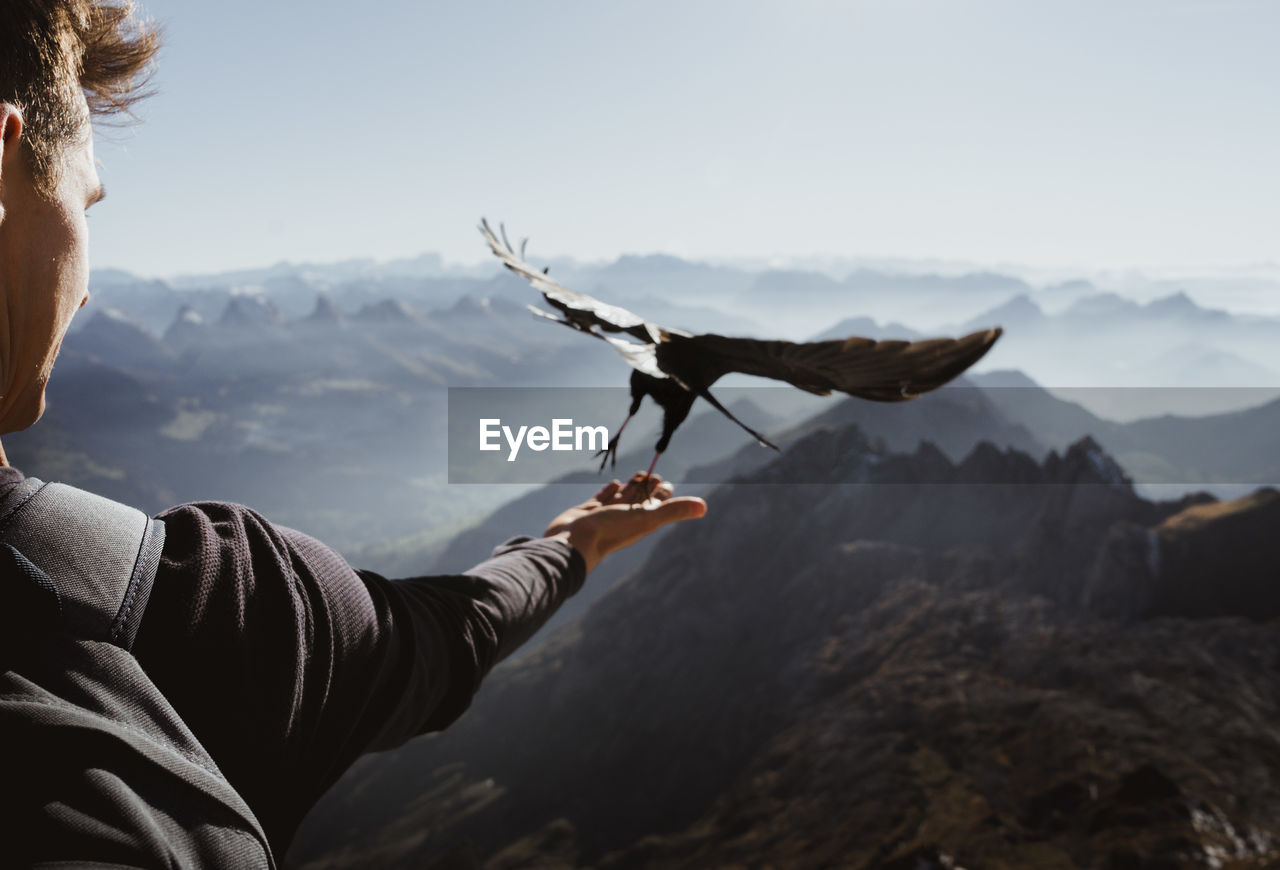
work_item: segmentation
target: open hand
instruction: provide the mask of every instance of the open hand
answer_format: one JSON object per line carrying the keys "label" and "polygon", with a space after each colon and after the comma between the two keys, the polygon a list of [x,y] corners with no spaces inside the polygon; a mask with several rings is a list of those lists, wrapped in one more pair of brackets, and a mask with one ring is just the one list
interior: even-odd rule
{"label": "open hand", "polygon": [[[581,553],[589,572],[606,555],[633,543],[670,522],[701,517],[706,513],[706,503],[698,497],[672,497],[674,487],[655,474],[646,478],[642,471],[624,485],[615,479],[607,484],[591,499],[560,514],[546,530],[546,537],[563,537]],[[646,491],[651,494],[644,500]]]}

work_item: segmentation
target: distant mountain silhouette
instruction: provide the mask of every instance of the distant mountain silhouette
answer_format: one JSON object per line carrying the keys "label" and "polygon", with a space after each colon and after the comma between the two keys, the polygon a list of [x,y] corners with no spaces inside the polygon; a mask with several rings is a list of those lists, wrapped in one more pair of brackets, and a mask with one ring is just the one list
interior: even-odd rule
{"label": "distant mountain silhouette", "polygon": [[76,353],[99,358],[123,369],[139,371],[162,371],[173,363],[175,355],[169,348],[144,327],[124,313],[108,308],[98,308],[84,327],[64,342],[75,348]]}
{"label": "distant mountain silhouette", "polygon": [[1277,387],[1280,383],[1280,377],[1275,370],[1254,363],[1235,353],[1193,343],[1184,343],[1170,348],[1152,357],[1150,365],[1163,372],[1168,384],[1181,388]]}
{"label": "distant mountain silhouette", "polygon": [[897,322],[886,323],[883,327],[870,317],[859,316],[843,319],[834,326],[812,336],[807,340],[814,341],[860,336],[874,339],[913,340],[926,337],[921,333]]}
{"label": "distant mountain silhouette", "polygon": [[204,340],[208,327],[204,317],[192,306],[184,305],[179,311],[172,322],[163,333],[163,343],[176,351],[181,351]]}
{"label": "distant mountain silhouette", "polygon": [[230,297],[218,322],[218,326],[240,330],[264,328],[273,328],[281,325],[283,319],[277,307],[264,295],[254,295],[238,294]]}
{"label": "distant mountain silhouette", "polygon": [[400,300],[388,298],[372,304],[366,305],[353,315],[353,320],[367,323],[386,324],[402,324],[423,322],[423,317],[406,303]]}
{"label": "distant mountain silhouette", "polygon": [[[966,374],[946,387],[908,403],[889,405],[846,399],[835,402],[811,402],[808,412],[798,424],[769,434],[776,444],[786,447],[817,431],[844,427],[853,424],[874,441],[893,451],[910,452],[927,441],[955,460],[963,459],[979,442],[986,441],[1005,447],[1013,447],[1038,456],[1048,450],[1020,420],[1012,420],[979,389],[974,388]],[[720,482],[752,472],[773,461],[774,456],[744,445],[718,461],[689,469],[689,479]],[[816,466],[811,470],[818,478],[791,482],[824,482],[830,479]]]}
{"label": "distant mountain silhouette", "polygon": [[489,296],[477,297],[468,295],[460,297],[452,306],[432,312],[432,317],[448,319],[458,318],[487,317],[498,315],[513,315],[528,316],[527,308],[513,300],[500,296]]}
{"label": "distant mountain silhouette", "polygon": [[767,270],[756,274],[748,286],[735,297],[734,303],[748,313],[754,309],[774,309],[772,321],[787,325],[803,321],[805,313],[824,312],[829,316],[868,316],[883,320],[893,319],[914,320],[919,329],[918,315],[924,314],[933,325],[960,314],[967,318],[1016,294],[1030,292],[1031,288],[1019,279],[988,273],[957,276],[894,274],[859,268],[840,281],[819,271],[791,270]]}
{"label": "distant mountain silhouette", "polygon": [[183,297],[166,281],[139,278],[118,270],[93,270],[89,283],[90,299],[73,321],[72,331],[83,328],[98,310],[108,308],[121,312],[155,334],[159,334],[174,317],[184,303]]}
{"label": "distant mountain silhouette", "polygon": [[[662,254],[646,255],[624,255],[612,263],[595,270],[576,265],[571,270],[553,263],[551,270],[569,285],[588,293],[598,294],[604,298],[634,299],[657,295],[669,303],[692,300],[705,304],[713,304],[730,314],[726,304],[752,281],[752,274],[735,268],[715,266]],[[660,320],[659,314],[646,312],[644,316]]]}
{"label": "distant mountain silhouette", "polygon": [[[654,320],[690,330],[807,338],[844,319],[868,318],[880,324],[900,324],[916,333],[942,334],[1002,323],[1007,333],[986,366],[1019,369],[1054,387],[1111,386],[1275,387],[1280,397],[1280,319],[1236,314],[1201,306],[1186,292],[1170,284],[1165,296],[1143,304],[1080,278],[1037,289],[1015,275],[977,271],[966,274],[925,274],[856,267],[844,274],[808,268],[754,269],[704,263],[657,254],[624,256],[610,263],[595,264],[552,258],[553,273],[574,288],[614,300]],[[368,260],[322,265],[280,263],[267,268],[155,281],[112,271],[94,277],[88,315],[97,304],[120,310],[157,335],[166,330],[183,306],[191,306],[209,323],[218,323],[232,295],[261,295],[272,302],[286,323],[307,317],[322,292],[342,311],[353,313],[391,298],[419,312],[448,311],[462,296],[523,305],[533,300],[519,280],[490,269],[444,268],[435,257],[382,265]],[[1174,394],[1153,393],[1146,404],[1093,408],[1106,416],[1137,416],[1194,410],[1158,399]],[[1206,412],[1240,409],[1243,400],[1225,393],[1221,404],[1197,409]],[[1212,298],[1205,279],[1195,279],[1196,299]]]}
{"label": "distant mountain silhouette", "polygon": [[[1183,292],[1142,304],[1111,292],[1082,296],[1058,314],[1046,314],[1032,297],[1024,294],[955,326],[959,330],[1000,322],[1007,330],[994,364],[1024,371],[1043,384],[1059,388],[1139,388],[1125,394],[1081,393],[1082,399],[1096,414],[1128,420],[1165,413],[1206,414],[1240,409],[1280,395],[1280,319],[1234,315],[1226,311],[1203,308]],[[1190,388],[1212,388],[1196,392]]]}
{"label": "distant mountain silhouette", "polygon": [[756,303],[776,303],[784,301],[788,306],[800,306],[829,305],[840,295],[843,288],[840,282],[824,274],[798,270],[771,270],[759,273],[743,295],[743,299]]}
{"label": "distant mountain silhouette", "polygon": [[[1019,294],[1006,302],[991,309],[967,322],[971,324],[986,323],[1001,323],[1007,330],[1017,333],[1021,333],[1027,330],[1040,328],[1045,316],[1040,307],[1026,294]],[[983,328],[977,325],[973,328]]]}
{"label": "distant mountain silhouette", "polygon": [[[1013,424],[1024,426],[1039,442],[1059,448],[1086,435],[1091,435],[1144,483],[1263,484],[1280,482],[1280,456],[1275,435],[1280,425],[1280,400],[1273,400],[1245,410],[1194,417],[1165,415],[1120,424],[1097,417],[1077,403],[1056,397],[1022,373],[1002,371],[970,376],[993,405]],[[1071,398],[1089,397],[1095,390],[1063,391]],[[1115,390],[1116,401],[1123,401],[1132,390]],[[1252,392],[1245,395],[1263,399],[1263,394]]]}
{"label": "distant mountain silhouette", "polygon": [[[48,391],[49,409],[38,427],[4,437],[10,460],[29,474],[80,485],[155,512],[179,501],[219,498],[253,505],[276,521],[306,530],[339,547],[367,546],[483,514],[507,496],[479,491],[460,498],[444,480],[445,386],[568,382],[591,349],[612,356],[609,348],[582,348],[567,331],[541,327],[520,303],[503,299],[472,331],[405,313],[404,302],[394,299],[364,320],[345,315],[332,295],[312,295],[309,316],[286,318],[267,297],[223,290],[175,289],[148,284],[146,291],[183,304],[153,330],[105,306],[77,317],[79,328],[67,336]],[[97,295],[129,298],[115,285]],[[424,571],[434,551],[415,566],[415,574]]]}
{"label": "distant mountain silhouette", "polygon": [[327,294],[321,293],[316,296],[315,305],[312,311],[307,317],[305,322],[311,325],[324,325],[339,326],[345,324],[346,316],[338,307]]}
{"label": "distant mountain silhouette", "polygon": [[1082,279],[1070,279],[1047,286],[1040,291],[1039,296],[1045,303],[1058,307],[1066,306],[1080,298],[1098,294],[1099,290],[1092,282]]}
{"label": "distant mountain silhouette", "polygon": [[691,272],[700,273],[709,271],[714,267],[668,254],[655,253],[646,255],[624,254],[602,270],[605,274],[651,273],[658,272]]}

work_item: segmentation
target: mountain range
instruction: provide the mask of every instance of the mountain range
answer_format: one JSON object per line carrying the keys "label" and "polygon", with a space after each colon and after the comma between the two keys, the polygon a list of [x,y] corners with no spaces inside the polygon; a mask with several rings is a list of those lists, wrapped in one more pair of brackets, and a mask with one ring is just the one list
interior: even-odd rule
{"label": "mountain range", "polygon": [[[5,437],[18,464],[156,510],[186,499],[221,498],[253,504],[278,521],[302,528],[383,570],[431,563],[452,534],[518,493],[520,489],[448,487],[444,455],[447,386],[612,386],[624,393],[625,370],[608,350],[534,318],[522,307],[528,290],[513,279],[451,275],[328,276],[320,292],[309,274],[277,270],[257,278],[288,284],[289,293],[250,292],[228,280],[202,288],[108,274],[81,326],[68,337],[49,390],[49,409],[39,428]],[[977,373],[986,395],[953,393],[900,407],[827,403],[792,391],[747,386],[758,380],[731,376],[717,392],[758,405],[775,436],[817,414],[831,414],[817,425],[837,424],[845,413],[896,449],[910,450],[927,434],[954,460],[983,436],[1037,455],[1089,433],[1121,459],[1140,483],[1194,484],[1251,483],[1276,479],[1268,451],[1274,408],[1262,390],[1089,389],[1040,391],[1031,380],[1010,384]],[[1022,344],[1048,344],[1089,333],[1089,317],[1149,318],[1185,332],[1201,320],[1225,335],[1247,329],[1265,337],[1271,322],[1202,310],[1189,300],[1141,305],[1077,289],[1078,300],[1056,315],[1046,315],[1028,298],[974,321],[1009,320],[993,358]],[[683,433],[663,462],[681,479],[720,482],[767,460],[769,454],[727,429],[707,440]],[[1127,428],[1076,406],[1096,406],[1099,396],[1168,398],[1181,392],[1199,397],[1231,394],[1234,404],[1254,406],[1238,418],[1226,413],[1194,420],[1155,417]],[[652,296],[656,278],[708,283],[728,300],[746,291],[729,286],[736,272],[670,258],[623,258],[595,276]],[[922,332],[858,315],[823,332],[911,337]],[[687,295],[670,304],[698,319],[717,316],[714,298]],[[651,412],[633,425],[624,446],[650,444],[657,419]],[[929,415],[946,403],[969,405],[974,414],[949,417],[945,427]],[[171,318],[158,335],[142,319],[172,309]],[[731,461],[725,448],[700,455],[698,443],[742,445]],[[620,396],[599,411],[611,425],[626,403]],[[942,293],[947,281],[919,279],[925,293]],[[983,404],[992,404],[1005,422],[988,426]],[[412,283],[417,296],[376,295]],[[623,465],[648,466],[644,448]],[[1127,321],[1112,328],[1113,337],[1135,327]],[[1205,450],[1207,443],[1230,444],[1231,450]]]}
{"label": "mountain range", "polygon": [[[446,733],[361,762],[310,818],[290,866],[579,867],[1014,867],[1267,866],[1276,859],[1280,798],[1274,534],[1280,464],[1274,447],[1280,402],[1270,396],[1280,321],[1207,308],[1176,292],[1138,302],[1078,281],[1043,287],[1001,274],[899,275],[872,269],[835,274],[719,266],[654,255],[595,265],[553,260],[559,279],[677,326],[765,335],[908,338],[999,323],[1007,332],[979,372],[911,403],[891,405],[815,397],[727,378],[716,394],[784,449],[777,455],[713,412],[689,419],[658,469],[710,503],[708,518],[658,534],[607,561],[534,642],[494,673],[466,717]],[[455,270],[429,258],[393,264],[354,262],[323,269],[289,266],[159,282],[95,273],[92,301],[63,345],[40,426],[3,437],[10,459],[29,474],[67,481],[155,511],[181,500],[237,500],[339,547],[353,564],[392,576],[465,570],[511,534],[532,533],[602,482],[591,460],[575,458],[550,485],[450,485],[446,445],[449,388],[610,387],[599,409],[611,424],[625,412],[626,370],[608,348],[531,317],[528,288],[489,269]],[[650,407],[626,430],[618,472],[647,467],[658,416]]]}
{"label": "mountain range", "polygon": [[[982,365],[987,369],[1019,369],[1050,389],[1088,389],[1078,400],[1105,418],[1131,420],[1172,412],[1194,415],[1246,408],[1280,396],[1280,318],[1213,306],[1213,284],[1202,278],[1191,282],[1196,298],[1169,282],[1147,282],[1147,292],[1167,291],[1141,300],[1080,279],[1035,286],[1017,275],[988,271],[948,274],[897,273],[859,266],[841,274],[800,269],[747,268],[694,262],[666,255],[626,256],[605,265],[553,259],[553,275],[569,286],[623,306],[664,325],[692,330],[796,339],[862,334],[878,338],[913,338],[1004,325],[1006,336]],[[327,267],[287,266],[165,281],[134,279],[117,271],[95,279],[89,308],[115,308],[159,336],[175,325],[186,307],[211,324],[225,317],[234,297],[266,298],[284,321],[308,317],[322,294],[336,311],[350,315],[392,299],[431,319],[463,298],[500,300],[520,306],[537,298],[516,279],[491,268],[448,269],[430,257],[396,264],[348,263]],[[1239,280],[1223,278],[1225,299],[1240,300]]]}
{"label": "mountain range", "polygon": [[[289,859],[294,867],[425,866],[660,868],[749,866],[852,867],[1192,866],[1230,858],[1236,867],[1270,867],[1280,829],[1280,731],[1276,726],[1279,651],[1272,537],[1280,496],[1270,488],[1230,504],[1200,494],[1158,503],[1139,498],[1121,467],[1089,438],[1043,459],[982,443],[958,463],[927,443],[909,454],[888,451],[851,425],[815,429],[758,471],[708,493],[708,517],[671,530],[647,558],[581,616],[531,653],[496,671],[464,719],[444,733],[361,763],[313,814]],[[788,483],[823,476],[823,485]]]}

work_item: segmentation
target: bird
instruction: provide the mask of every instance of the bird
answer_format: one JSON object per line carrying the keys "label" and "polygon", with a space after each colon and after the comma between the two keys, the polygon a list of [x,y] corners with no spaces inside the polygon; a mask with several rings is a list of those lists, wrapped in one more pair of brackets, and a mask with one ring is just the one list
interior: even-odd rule
{"label": "bird", "polygon": [[528,308],[535,314],[609,343],[633,370],[630,377],[630,406],[625,420],[597,457],[602,456],[600,470],[616,460],[620,436],[647,396],[664,410],[662,428],[645,480],[651,479],[655,466],[699,397],[706,401],[767,448],[780,449],[736,417],[716,399],[709,389],[718,379],[732,372],[783,381],[807,392],[823,396],[837,392],[876,402],[908,401],[948,383],[983,357],[1003,333],[999,325],[959,337],[916,340],[875,340],[861,336],[806,342],[691,333],[661,326],[620,307],[567,288],[550,277],[548,266],[539,271],[524,260],[527,238],[515,252],[501,223],[497,235],[484,217],[478,227],[493,253],[509,271],[527,280],[560,316],[529,304]]}

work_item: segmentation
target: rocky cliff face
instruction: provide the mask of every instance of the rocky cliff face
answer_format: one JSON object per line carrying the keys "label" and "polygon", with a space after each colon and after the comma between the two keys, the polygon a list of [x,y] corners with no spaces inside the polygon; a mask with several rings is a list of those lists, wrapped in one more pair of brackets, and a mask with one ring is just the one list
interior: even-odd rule
{"label": "rocky cliff face", "polygon": [[[417,866],[441,854],[491,867],[1016,867],[1265,866],[1280,853],[1280,637],[1268,623],[1266,561],[1244,554],[1271,552],[1277,496],[1264,492],[1241,504],[1145,502],[1098,445],[1087,439],[1044,461],[983,445],[958,464],[927,444],[909,455],[886,452],[852,427],[814,432],[751,477],[711,492],[707,519],[675,528],[638,571],[609,591],[583,618],[526,657],[494,673],[467,716],[447,732],[361,766],[313,816],[292,858],[300,866]],[[1134,542],[1158,539],[1156,562]],[[1132,573],[1138,592],[1117,593]]]}
{"label": "rocky cliff face", "polygon": [[1248,497],[1228,502],[1200,501],[1152,526],[1123,522],[1112,529],[1089,579],[1083,602],[1096,611],[1130,619],[1164,615],[1185,617],[1238,616],[1262,622],[1280,618],[1280,509],[1280,492],[1264,487]]}

